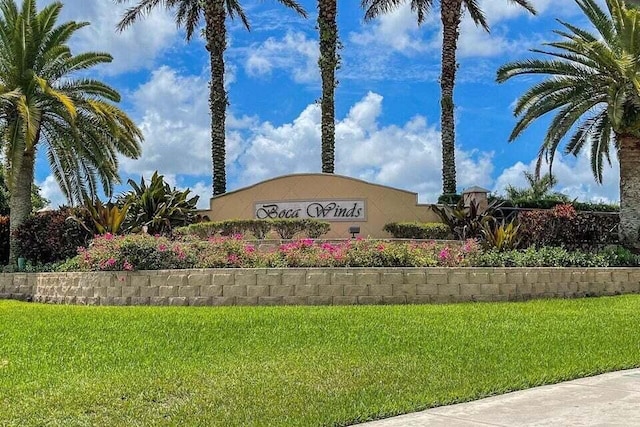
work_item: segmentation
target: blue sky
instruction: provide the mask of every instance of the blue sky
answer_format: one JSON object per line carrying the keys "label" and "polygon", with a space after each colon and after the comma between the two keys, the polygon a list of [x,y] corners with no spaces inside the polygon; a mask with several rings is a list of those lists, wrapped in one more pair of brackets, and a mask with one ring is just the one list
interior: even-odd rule
{"label": "blue sky", "polygon": [[[441,191],[439,113],[440,23],[437,9],[420,28],[410,10],[406,7],[372,22],[363,22],[358,0],[339,3],[339,30],[343,47],[336,101],[337,120],[336,173],[418,192],[421,202],[433,202]],[[211,191],[211,172],[208,105],[208,55],[199,36],[187,45],[182,31],[176,28],[170,12],[159,10],[120,34],[114,28],[125,7],[108,0],[64,0],[63,20],[88,20],[93,25],[80,31],[70,45],[75,52],[90,50],[111,52],[115,62],[95,70],[96,75],[118,88],[123,96],[122,107],[136,120],[146,136],[141,160],[122,159],[120,168],[123,179],[149,177],[155,169],[164,174],[169,181],[180,188],[188,187],[201,196],[200,206],[206,208]],[[306,21],[272,0],[243,2],[252,24],[252,32],[246,32],[239,22],[230,22],[226,82],[230,100],[227,123],[228,155],[228,191],[274,176],[291,173],[320,171],[320,113],[316,101],[320,96],[320,81],[317,67],[316,2],[301,0],[311,17]],[[540,13],[534,18],[505,0],[480,0],[492,26],[491,35],[478,29],[467,19],[463,21],[460,40],[458,81],[456,91],[458,189],[478,184],[500,194],[507,184],[524,185],[523,171],[531,169],[545,131],[546,119],[535,124],[514,144],[506,141],[515,122],[511,105],[535,80],[526,77],[501,85],[495,83],[495,69],[508,61],[532,56],[527,50],[557,37],[551,31],[559,27],[556,18],[583,25],[584,20],[573,0],[531,0]],[[618,163],[605,172],[604,185],[594,183],[586,155],[570,159],[559,154],[553,169],[559,181],[557,189],[579,199],[617,201]],[[37,164],[36,179],[54,205],[64,202],[43,157]]]}

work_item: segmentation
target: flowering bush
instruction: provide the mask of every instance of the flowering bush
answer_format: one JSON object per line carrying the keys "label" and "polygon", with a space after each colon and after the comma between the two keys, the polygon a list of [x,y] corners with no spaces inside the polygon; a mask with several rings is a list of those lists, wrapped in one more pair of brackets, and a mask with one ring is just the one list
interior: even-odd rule
{"label": "flowering bush", "polygon": [[196,268],[268,268],[309,267],[459,267],[472,266],[503,267],[578,267],[637,266],[640,262],[639,258],[620,249],[597,252],[572,251],[558,247],[529,248],[525,250],[509,250],[500,252],[495,250],[482,250],[476,239],[458,243],[416,242],[393,242],[361,239],[336,242],[320,242],[309,239],[293,241],[268,250],[260,249],[240,235],[213,238],[206,240],[190,237],[174,240],[159,236],[139,235],[116,236],[107,234],[95,238],[88,248],[79,248],[79,255],[58,267],[58,271],[83,271],[144,270]]}
{"label": "flowering bush", "polygon": [[571,248],[590,247],[617,242],[617,231],[619,219],[618,215],[583,212],[577,212],[571,204],[562,204],[548,210],[536,210],[521,212],[518,216],[518,221],[520,225],[520,233],[523,238],[522,245],[526,247],[531,246],[563,246]]}
{"label": "flowering bush", "polygon": [[15,232],[20,256],[35,264],[43,264],[56,262],[64,260],[75,255],[78,247],[86,245],[94,234],[89,231],[76,220],[71,220],[72,216],[80,221],[88,219],[79,211],[72,208],[63,208],[58,210],[37,213],[26,219]]}
{"label": "flowering bush", "polygon": [[467,266],[480,249],[473,239],[462,244],[414,243],[389,242],[370,240],[350,240],[336,243],[317,242],[312,239],[304,239],[285,244],[269,251],[260,251],[251,243],[242,239],[240,235],[228,237],[215,237],[208,240],[186,237],[179,240],[171,240],[160,236],[138,235],[116,236],[108,234],[95,238],[88,248],[80,248],[78,257],[66,267],[73,266],[85,271],[140,270],[195,268],[223,268],[310,267],[413,267],[436,266]]}
{"label": "flowering bush", "polygon": [[77,260],[79,269],[92,271],[133,270],[148,270],[189,268],[194,266],[195,258],[189,248],[179,242],[172,241],[164,237],[154,237],[146,235],[137,235],[115,236],[108,233],[94,239],[88,248],[80,248]]}

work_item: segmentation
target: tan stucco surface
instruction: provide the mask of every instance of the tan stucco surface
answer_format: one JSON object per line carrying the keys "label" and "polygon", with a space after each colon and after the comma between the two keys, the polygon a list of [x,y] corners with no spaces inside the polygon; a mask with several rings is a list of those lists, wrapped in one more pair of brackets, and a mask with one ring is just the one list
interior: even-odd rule
{"label": "tan stucco surface", "polygon": [[390,237],[383,229],[385,224],[391,222],[417,221],[424,222],[440,222],[439,218],[431,209],[429,205],[420,205],[417,201],[417,194],[410,192],[367,182],[344,176],[329,174],[299,174],[279,177],[258,183],[252,186],[224,194],[211,199],[210,210],[201,212],[209,216],[212,221],[235,219],[254,219],[254,206],[256,202],[277,201],[282,202],[308,200],[366,200],[366,221],[359,220],[340,222],[331,222],[331,232],[323,237],[332,238],[349,238],[348,227],[355,225],[360,226],[361,231],[360,236],[377,238]]}

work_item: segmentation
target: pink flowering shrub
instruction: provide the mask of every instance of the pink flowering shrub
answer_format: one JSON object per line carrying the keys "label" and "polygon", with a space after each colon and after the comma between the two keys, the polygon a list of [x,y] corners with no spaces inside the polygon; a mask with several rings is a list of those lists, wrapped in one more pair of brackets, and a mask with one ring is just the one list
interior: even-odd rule
{"label": "pink flowering shrub", "polygon": [[77,260],[79,268],[83,270],[97,271],[126,270],[124,271],[141,270],[174,269],[189,268],[194,265],[195,258],[189,245],[176,241],[172,241],[165,237],[141,235],[114,236],[110,234],[102,236],[97,236],[87,248],[79,248]]}
{"label": "pink flowering shrub", "polygon": [[166,237],[142,235],[115,236],[107,235],[96,237],[88,248],[80,248],[75,262],[80,270],[94,271],[175,269],[188,268],[246,268],[287,267],[413,267],[436,266],[467,266],[479,251],[477,242],[472,240],[459,244],[446,244],[431,242],[412,243],[369,240],[350,240],[339,242],[317,242],[312,239],[303,239],[284,244],[270,251],[258,250],[252,242],[244,240],[242,236],[216,237],[206,240],[186,237],[180,240],[170,240]]}

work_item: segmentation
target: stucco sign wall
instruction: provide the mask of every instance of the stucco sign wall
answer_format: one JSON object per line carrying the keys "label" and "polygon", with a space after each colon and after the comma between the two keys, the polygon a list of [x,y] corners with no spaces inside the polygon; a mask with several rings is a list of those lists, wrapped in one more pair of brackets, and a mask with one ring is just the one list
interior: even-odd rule
{"label": "stucco sign wall", "polygon": [[274,178],[212,198],[209,210],[201,212],[213,221],[221,221],[233,219],[280,218],[298,219],[311,218],[330,222],[331,230],[322,237],[329,238],[351,238],[350,227],[356,224],[360,229],[359,236],[380,238],[391,237],[384,229],[385,223],[410,221],[429,222],[441,221],[428,205],[419,204],[415,193],[367,182],[349,177],[332,174],[308,174],[284,175]]}
{"label": "stucco sign wall", "polygon": [[280,201],[260,202],[255,204],[255,218],[260,219],[274,219],[278,218],[285,219],[300,219],[307,218],[318,219],[328,221],[366,221],[366,202],[363,200],[313,200],[309,201]]}

